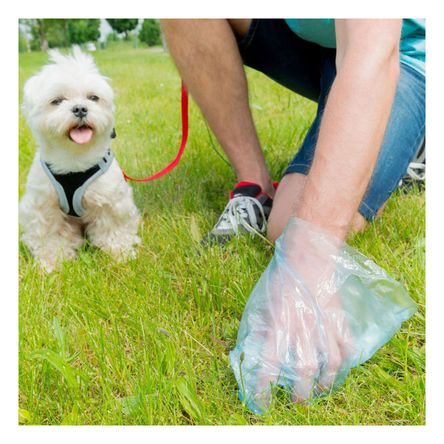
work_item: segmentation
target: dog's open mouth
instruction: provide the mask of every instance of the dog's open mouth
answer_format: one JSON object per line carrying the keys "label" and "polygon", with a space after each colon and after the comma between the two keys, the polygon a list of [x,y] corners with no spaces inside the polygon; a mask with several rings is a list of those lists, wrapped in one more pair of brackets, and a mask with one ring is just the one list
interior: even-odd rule
{"label": "dog's open mouth", "polygon": [[93,136],[93,128],[87,125],[83,125],[75,127],[71,128],[68,132],[68,135],[71,141],[78,144],[86,144],[90,142]]}

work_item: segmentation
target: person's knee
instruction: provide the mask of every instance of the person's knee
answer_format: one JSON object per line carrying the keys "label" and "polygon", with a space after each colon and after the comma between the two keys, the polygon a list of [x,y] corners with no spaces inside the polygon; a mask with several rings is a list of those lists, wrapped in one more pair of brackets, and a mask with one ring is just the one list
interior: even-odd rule
{"label": "person's knee", "polygon": [[364,231],[367,225],[367,221],[366,220],[360,213],[356,213],[352,221],[350,228],[350,234],[360,233],[360,232]]}
{"label": "person's knee", "polygon": [[287,223],[290,216],[288,215],[279,215],[283,217],[275,217],[278,215],[271,213],[267,226],[267,237],[270,242],[274,243],[279,237],[282,233]]}
{"label": "person's knee", "polygon": [[[282,233],[289,218],[283,218],[274,217],[270,216],[267,228],[267,237],[273,244]],[[366,229],[368,223],[364,217],[360,213],[356,213],[354,217],[350,226],[350,234],[354,234],[362,232]]]}
{"label": "person's knee", "polygon": [[267,237],[271,242],[275,242],[282,233],[290,218],[295,212],[301,198],[306,180],[306,176],[299,173],[289,173],[283,177],[280,183],[275,196],[272,210],[268,220]]}
{"label": "person's knee", "polygon": [[269,223],[267,227],[267,237],[270,242],[275,243],[275,242],[282,232],[282,230],[280,230],[280,227],[278,227],[273,224]]}
{"label": "person's knee", "polygon": [[[356,213],[353,219],[352,223],[350,227],[350,234],[360,233],[366,229],[368,225],[368,222],[363,215],[358,212],[359,213]],[[386,204],[385,202],[382,207],[378,210],[376,216],[377,218],[381,216],[385,208]]]}

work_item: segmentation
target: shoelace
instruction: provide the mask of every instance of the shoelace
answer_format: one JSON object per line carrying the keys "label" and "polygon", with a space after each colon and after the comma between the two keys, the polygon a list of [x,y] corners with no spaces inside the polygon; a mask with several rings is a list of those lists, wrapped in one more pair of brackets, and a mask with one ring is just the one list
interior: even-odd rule
{"label": "shoelace", "polygon": [[[239,234],[239,226],[242,226],[248,233],[264,233],[266,229],[266,218],[261,204],[257,199],[247,196],[239,196],[231,199],[228,203],[221,217],[220,223],[229,221],[235,233]],[[262,218],[262,226],[259,226],[255,211],[254,206],[258,207]],[[250,222],[249,224],[247,221],[247,217]]]}

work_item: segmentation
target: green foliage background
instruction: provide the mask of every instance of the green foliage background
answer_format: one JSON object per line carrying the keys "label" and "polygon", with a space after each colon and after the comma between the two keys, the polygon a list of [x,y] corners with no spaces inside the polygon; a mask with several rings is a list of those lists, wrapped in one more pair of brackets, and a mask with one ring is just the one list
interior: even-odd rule
{"label": "green foliage background", "polygon": [[155,46],[161,44],[161,36],[160,25],[158,20],[150,19],[144,19],[141,29],[139,33],[139,39],[144,43],[149,46]]}

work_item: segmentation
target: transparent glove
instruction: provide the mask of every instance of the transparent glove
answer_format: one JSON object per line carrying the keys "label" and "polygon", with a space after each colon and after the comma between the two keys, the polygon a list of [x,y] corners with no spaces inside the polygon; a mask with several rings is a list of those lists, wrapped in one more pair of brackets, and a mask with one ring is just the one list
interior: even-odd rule
{"label": "transparent glove", "polygon": [[392,279],[384,270],[366,257],[318,227],[296,218],[291,218],[284,232],[276,242],[275,253],[269,265],[254,288],[246,305],[239,329],[236,347],[230,353],[230,361],[239,386],[239,397],[254,413],[263,413],[269,405],[272,385],[279,385],[291,391],[293,402],[300,402],[331,391],[343,383],[350,369],[366,361],[396,333],[402,322],[410,318],[416,311],[416,305],[401,284]]}

